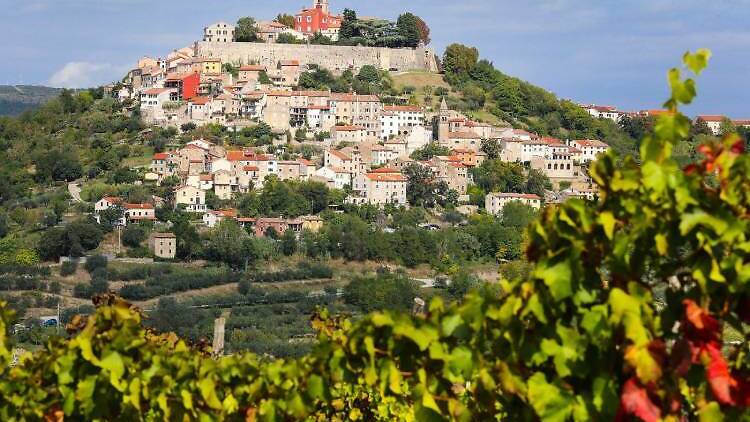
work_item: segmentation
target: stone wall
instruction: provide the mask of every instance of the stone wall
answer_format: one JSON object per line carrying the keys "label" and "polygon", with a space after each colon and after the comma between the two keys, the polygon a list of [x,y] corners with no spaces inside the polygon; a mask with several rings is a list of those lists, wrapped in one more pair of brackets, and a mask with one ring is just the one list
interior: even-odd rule
{"label": "stone wall", "polygon": [[373,65],[381,69],[401,71],[414,70],[425,70],[437,72],[438,68],[433,50],[425,48],[408,49],[410,48],[396,49],[368,47],[278,44],[252,43],[213,43],[200,41],[196,43],[195,50],[196,57],[220,57],[223,62],[237,64],[247,64],[256,63],[271,67],[276,66],[279,61],[286,60],[298,60],[301,65],[316,64],[338,74],[349,68],[357,70],[365,65]]}

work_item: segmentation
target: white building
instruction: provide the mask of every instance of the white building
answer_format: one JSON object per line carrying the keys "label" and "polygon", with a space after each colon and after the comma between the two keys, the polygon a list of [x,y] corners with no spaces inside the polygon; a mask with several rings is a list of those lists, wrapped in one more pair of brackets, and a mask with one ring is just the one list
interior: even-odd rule
{"label": "white building", "polygon": [[541,198],[534,194],[504,193],[489,193],[485,199],[485,209],[489,214],[498,215],[502,215],[502,212],[505,205],[511,202],[518,202],[530,206],[535,209],[539,209],[541,206]]}
{"label": "white building", "polygon": [[400,205],[406,205],[406,194],[407,178],[398,170],[386,168],[382,168],[366,174],[362,174],[355,177],[353,187],[354,194],[347,199],[347,202],[360,205],[364,204],[381,205],[389,204]]}
{"label": "white building", "polygon": [[717,115],[701,115],[696,117],[696,121],[701,121],[705,122],[708,127],[711,131],[714,136],[717,136],[721,134],[721,126],[723,122],[727,119],[725,116]]}
{"label": "white building", "polygon": [[606,153],[609,147],[606,143],[598,140],[574,140],[570,142],[570,146],[581,151],[580,158],[582,162],[589,162],[594,160],[601,154]]}
{"label": "white building", "polygon": [[424,125],[424,113],[422,108],[418,106],[384,106],[381,116],[381,139],[387,140],[398,135],[408,135],[413,127]]}
{"label": "white building", "polygon": [[619,122],[626,113],[617,110],[617,107],[612,106],[586,105],[581,105],[592,117],[597,118],[601,118],[611,120],[615,122]]}
{"label": "white building", "polygon": [[205,199],[205,191],[193,186],[184,186],[176,188],[175,192],[175,205],[185,205],[185,210],[188,212],[203,213],[207,210]]}
{"label": "white building", "polygon": [[204,28],[203,41],[207,42],[222,43],[229,43],[234,41],[235,30],[235,26],[224,22],[218,22]]}

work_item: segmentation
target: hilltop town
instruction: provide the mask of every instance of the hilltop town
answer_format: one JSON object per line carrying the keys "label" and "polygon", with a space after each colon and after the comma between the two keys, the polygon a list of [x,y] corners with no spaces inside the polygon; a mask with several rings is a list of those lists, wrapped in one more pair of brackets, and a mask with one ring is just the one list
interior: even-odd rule
{"label": "hilltop town", "polygon": [[[430,30],[418,17],[403,15],[392,26],[395,33],[408,33],[408,23],[413,21],[415,40],[375,46],[346,45],[353,27],[388,25],[377,18],[352,19],[352,10],[342,15],[332,14],[327,0],[314,0],[311,7],[270,22],[241,19],[236,26],[222,21],[205,27],[201,39],[192,46],[175,50],[163,58],[143,57],[121,83],[108,87],[109,93],[138,110],[145,124],[185,131],[202,127],[223,127],[234,133],[264,132],[266,139],[251,146],[216,144],[202,138],[155,154],[143,182],[159,184],[176,178],[175,203],[188,211],[201,214],[209,227],[225,217],[238,218],[235,210],[213,210],[206,205],[207,192],[223,200],[262,187],[270,175],[282,180],[318,181],[347,193],[345,203],[357,205],[408,205],[407,188],[414,166],[428,170],[431,183],[445,187],[468,214],[476,211],[469,194],[474,183],[470,169],[479,167],[489,158],[510,163],[522,163],[545,178],[546,192],[487,192],[481,203],[489,213],[499,214],[507,202],[520,201],[538,209],[544,201],[558,201],[566,197],[595,198],[595,194],[584,167],[610,147],[599,139],[559,139],[512,127],[504,122],[487,123],[470,117],[446,104],[450,94],[439,74],[439,59],[427,46]],[[403,75],[425,75],[438,86],[422,86],[419,93],[411,86],[396,86],[393,79]],[[124,216],[155,218],[149,210],[134,208]],[[252,24],[251,41],[238,35],[249,20]],[[97,213],[117,202],[112,199],[97,204]],[[292,147],[312,152],[304,156],[290,153]]]}

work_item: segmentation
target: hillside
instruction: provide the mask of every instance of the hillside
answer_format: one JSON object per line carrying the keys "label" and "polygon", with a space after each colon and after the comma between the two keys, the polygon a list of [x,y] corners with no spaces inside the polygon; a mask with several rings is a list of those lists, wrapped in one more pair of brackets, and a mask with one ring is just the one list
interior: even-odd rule
{"label": "hillside", "polygon": [[27,110],[32,109],[42,104],[55,97],[59,94],[60,89],[41,86],[25,86],[27,85],[14,86],[2,85],[0,88],[0,116],[15,116]]}

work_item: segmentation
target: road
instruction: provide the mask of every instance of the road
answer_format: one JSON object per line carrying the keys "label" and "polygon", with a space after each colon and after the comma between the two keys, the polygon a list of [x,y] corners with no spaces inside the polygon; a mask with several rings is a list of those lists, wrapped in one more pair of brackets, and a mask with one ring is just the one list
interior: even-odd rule
{"label": "road", "polygon": [[79,182],[75,181],[74,182],[70,182],[68,185],[68,190],[71,197],[74,202],[83,202],[82,198],[81,197],[81,188],[79,184]]}

